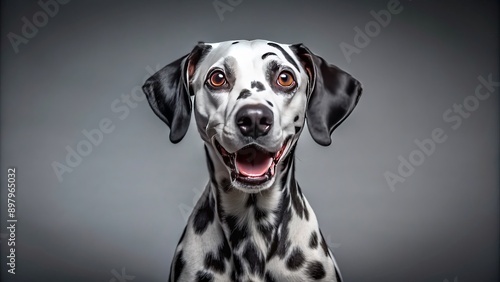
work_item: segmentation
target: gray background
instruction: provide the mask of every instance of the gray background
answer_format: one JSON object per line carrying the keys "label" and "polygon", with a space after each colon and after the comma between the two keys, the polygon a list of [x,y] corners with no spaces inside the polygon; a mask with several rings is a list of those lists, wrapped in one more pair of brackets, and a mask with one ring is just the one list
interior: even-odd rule
{"label": "gray background", "polygon": [[[286,43],[302,42],[316,53],[357,77],[364,84],[364,93],[358,106],[344,124],[334,132],[332,147],[319,147],[304,130],[297,152],[298,164],[297,177],[318,217],[323,231],[336,256],[346,281],[498,281],[499,245],[499,141],[498,89],[454,131],[441,117],[445,111],[474,93],[480,75],[499,81],[498,4],[494,1],[445,2],[427,1],[401,1],[403,10],[348,63],[338,46],[342,42],[353,44],[356,26],[362,28],[373,19],[369,12],[385,9],[388,1],[244,1],[219,18],[211,1],[73,1],[61,6],[57,14],[15,53],[7,37],[9,31],[21,35],[22,17],[30,18],[42,8],[34,1],[1,1],[1,185],[2,281],[117,281],[113,270],[135,276],[134,281],[166,281],[174,249],[186,221],[185,216],[208,179],[202,146],[193,122],[185,139],[177,145],[169,144],[167,127],[155,116],[145,101],[139,102],[122,121],[111,108],[113,101],[141,86],[148,74],[146,67],[163,66],[185,54],[200,40],[208,42],[261,38]],[[431,137],[432,129],[443,128],[448,138],[392,192],[384,178],[384,172],[397,170],[399,154],[406,158],[417,148],[413,141]],[[63,174],[63,181],[59,182],[51,166],[53,161],[65,163],[66,145],[75,148],[85,137],[81,131],[95,129],[103,118],[109,118],[115,127],[71,173]],[[12,166],[17,167],[17,275],[6,274],[6,170]]]}

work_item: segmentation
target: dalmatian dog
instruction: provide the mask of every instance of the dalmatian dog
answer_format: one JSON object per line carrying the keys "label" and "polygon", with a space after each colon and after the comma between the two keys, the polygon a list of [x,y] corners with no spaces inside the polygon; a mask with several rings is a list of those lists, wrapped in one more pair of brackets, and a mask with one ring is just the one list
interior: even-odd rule
{"label": "dalmatian dog", "polygon": [[357,103],[362,91],[360,83],[347,73],[314,54],[302,44],[283,44],[262,40],[239,40],[216,43],[198,43],[191,52],[161,69],[145,82],[143,89],[155,114],[170,127],[170,139],[174,144],[182,140],[188,130],[193,104],[197,128],[204,143],[210,180],[191,214],[177,247],[171,266],[169,281],[267,281],[301,282],[306,281],[343,281],[338,266],[319,228],[317,219],[294,176],[294,153],[298,139],[306,121],[311,135],[316,142],[324,146],[330,145],[332,131],[348,117]]}

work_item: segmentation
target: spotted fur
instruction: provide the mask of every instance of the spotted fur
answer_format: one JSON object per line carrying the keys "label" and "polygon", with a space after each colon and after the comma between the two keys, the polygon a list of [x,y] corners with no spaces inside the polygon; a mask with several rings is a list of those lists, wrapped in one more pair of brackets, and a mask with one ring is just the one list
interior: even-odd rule
{"label": "spotted fur", "polygon": [[[317,281],[342,281],[337,264],[322,235],[315,215],[295,178],[294,154],[297,141],[307,118],[310,133],[315,141],[322,145],[329,145],[331,132],[351,113],[362,91],[359,82],[346,73],[315,55],[301,44],[289,45],[260,40],[248,41],[240,40],[216,43],[199,43],[192,52],[164,68],[147,80],[143,88],[154,111],[171,129],[170,138],[173,143],[179,142],[185,136],[193,106],[190,96],[194,96],[194,113],[199,133],[205,144],[205,150],[210,180],[192,213],[174,254],[169,281],[234,281],[238,282]],[[255,185],[239,181],[227,164],[232,161],[228,154],[236,151],[249,144],[257,144],[268,152],[283,152],[270,179]],[[259,105],[266,108],[271,120],[266,132],[257,136],[243,136],[234,120],[239,110],[250,105]],[[293,89],[280,87],[275,80],[281,69],[292,73],[295,84]],[[214,70],[223,71],[226,83],[215,88],[207,84],[208,77]],[[224,154],[217,148],[216,143],[230,153]]]}

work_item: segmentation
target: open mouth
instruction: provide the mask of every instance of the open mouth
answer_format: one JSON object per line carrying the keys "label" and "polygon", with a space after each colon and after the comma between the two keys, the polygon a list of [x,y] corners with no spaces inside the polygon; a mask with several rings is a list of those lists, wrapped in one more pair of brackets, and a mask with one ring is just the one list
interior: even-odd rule
{"label": "open mouth", "polygon": [[253,144],[244,147],[234,153],[228,153],[216,139],[215,142],[215,146],[220,154],[226,166],[230,168],[232,181],[233,179],[248,185],[260,185],[273,178],[275,174],[276,166],[280,160],[288,145],[289,140],[287,139],[279,151],[274,153],[266,151],[262,147]]}

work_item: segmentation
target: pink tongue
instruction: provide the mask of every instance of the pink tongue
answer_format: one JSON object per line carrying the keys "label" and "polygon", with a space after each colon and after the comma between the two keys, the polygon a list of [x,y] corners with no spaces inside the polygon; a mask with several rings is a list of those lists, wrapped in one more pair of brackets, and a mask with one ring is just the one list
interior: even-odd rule
{"label": "pink tongue", "polygon": [[273,160],[268,154],[254,148],[250,147],[241,150],[237,152],[236,159],[236,166],[239,172],[240,173],[246,176],[254,177],[263,175],[267,172],[271,165]]}

